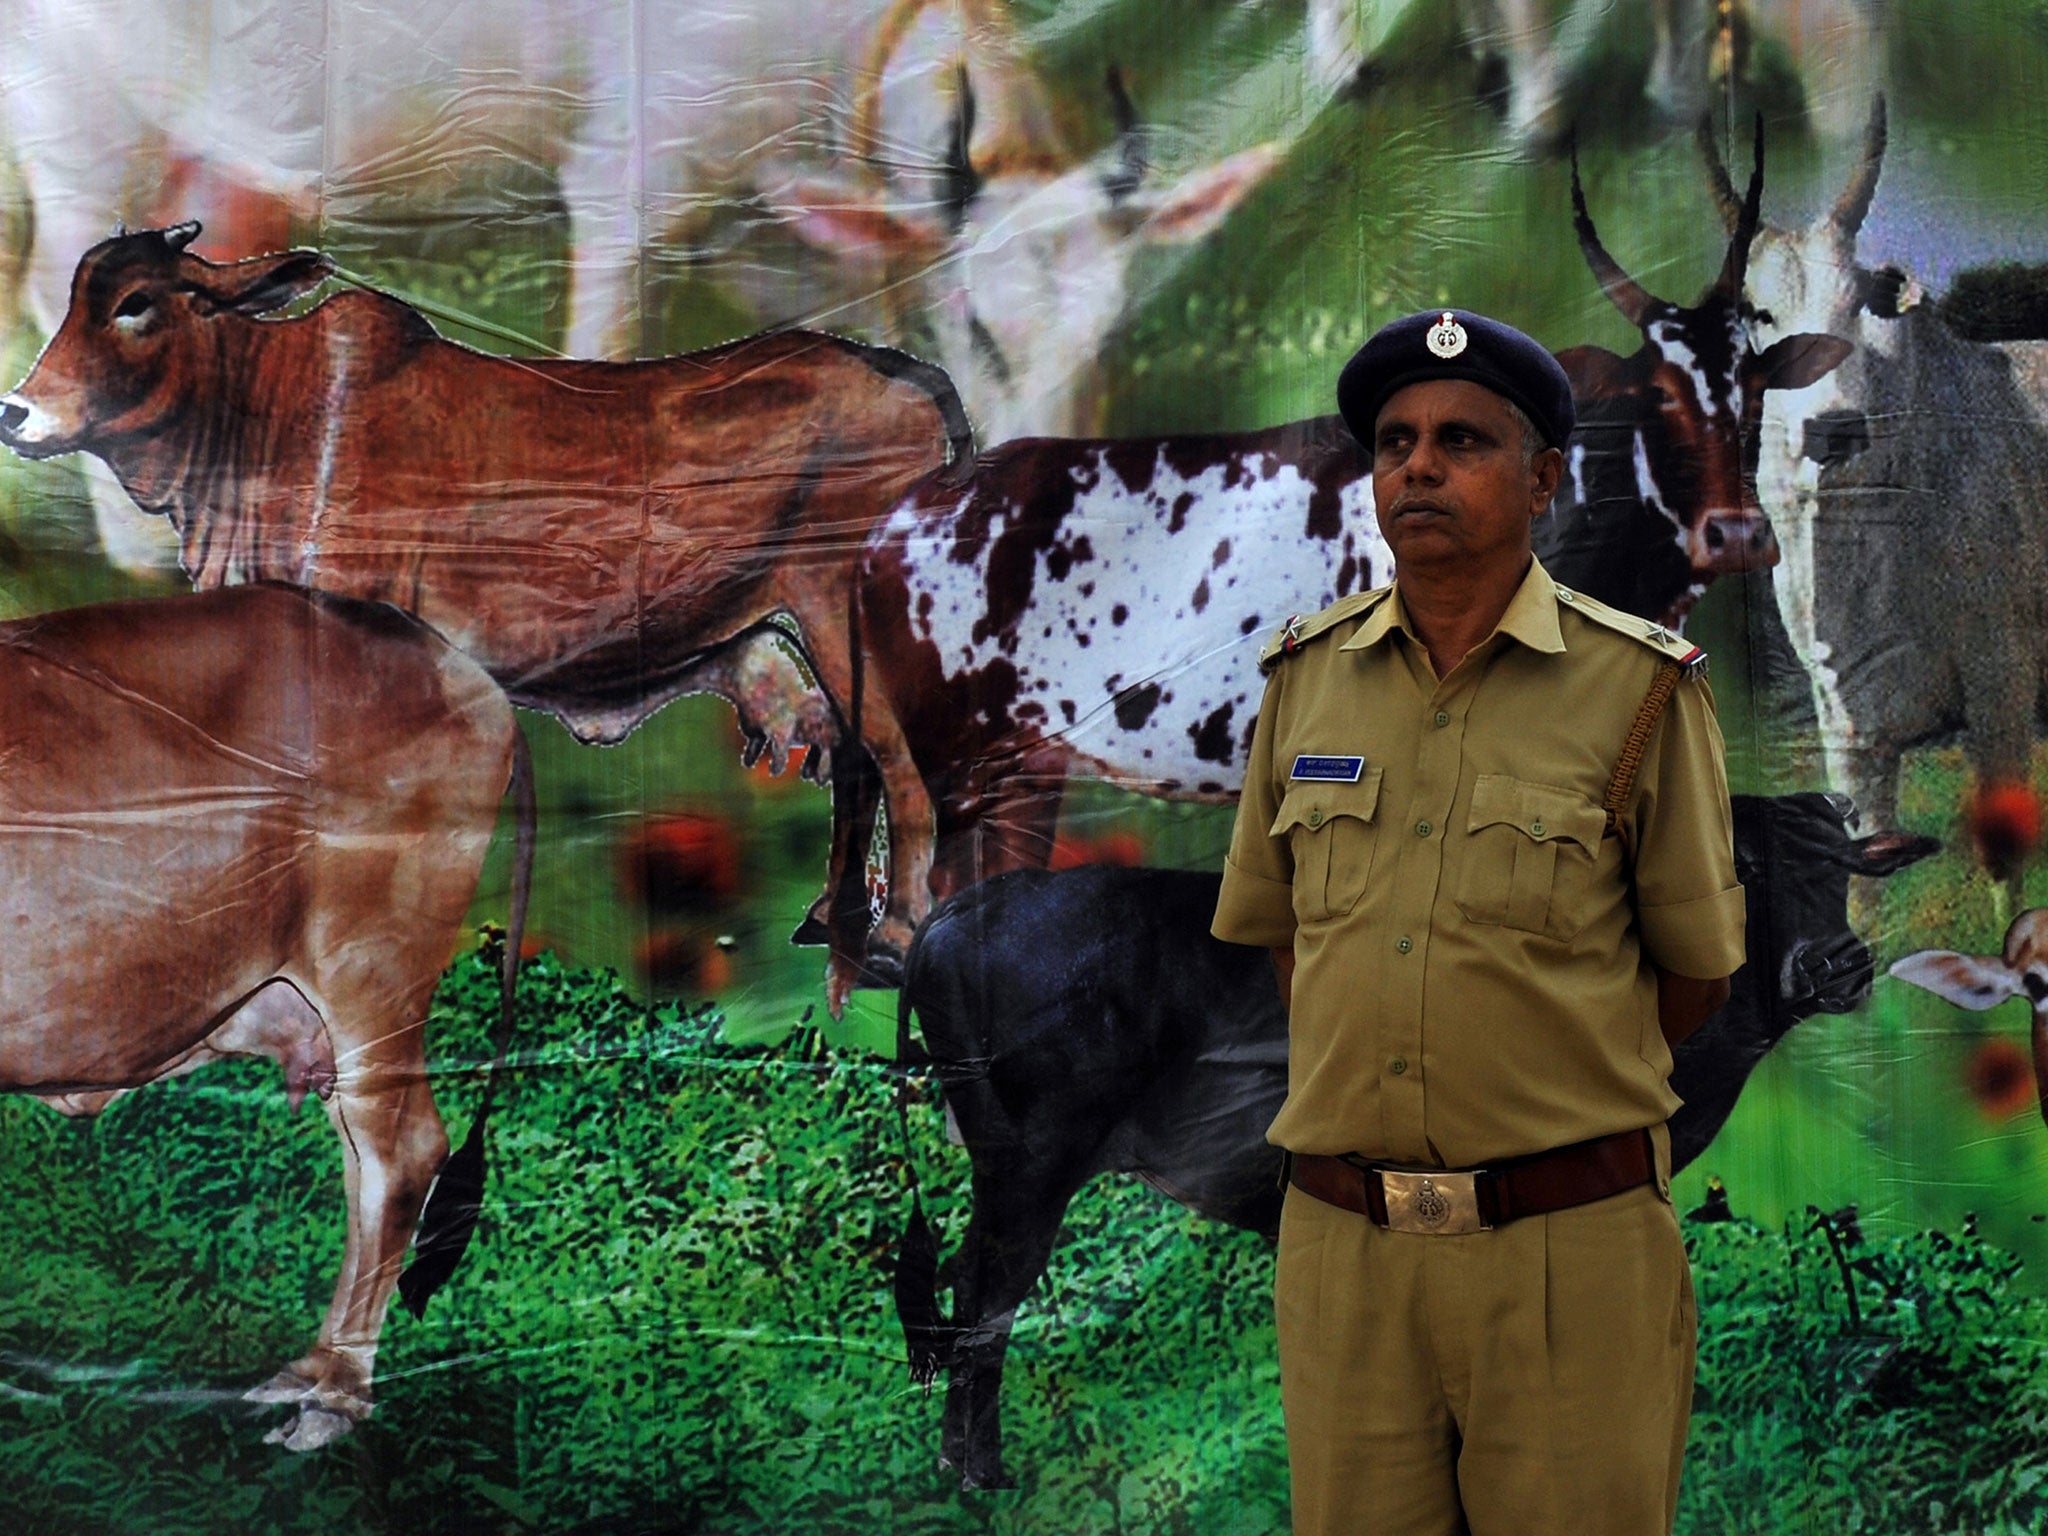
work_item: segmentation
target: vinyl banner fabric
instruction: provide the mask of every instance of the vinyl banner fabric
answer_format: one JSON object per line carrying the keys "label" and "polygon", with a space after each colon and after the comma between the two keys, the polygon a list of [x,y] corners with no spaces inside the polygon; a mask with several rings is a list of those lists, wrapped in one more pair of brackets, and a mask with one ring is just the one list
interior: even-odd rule
{"label": "vinyl banner fabric", "polygon": [[[1535,551],[1555,581],[1711,658],[1749,931],[1730,1001],[1675,1054],[1672,1192],[1697,1286],[1700,1354],[1678,1531],[2020,1533],[2048,1518],[2048,901],[2036,748],[2048,686],[2048,12],[2017,0],[6,0],[0,33],[0,933],[0,1531],[47,1533],[1283,1533],[1291,1526],[1272,1299],[1288,1025],[1266,954],[1207,937],[1272,640],[1290,621],[1392,580],[1365,449],[1334,412],[1341,366],[1380,325],[1421,310],[1499,316],[1559,354],[1580,420]],[[1495,818],[1546,871],[1602,842],[1600,805],[1556,791]],[[1299,770],[1371,836],[1383,767],[1330,742]],[[1520,890],[1531,947],[1571,943],[1542,890]]]}

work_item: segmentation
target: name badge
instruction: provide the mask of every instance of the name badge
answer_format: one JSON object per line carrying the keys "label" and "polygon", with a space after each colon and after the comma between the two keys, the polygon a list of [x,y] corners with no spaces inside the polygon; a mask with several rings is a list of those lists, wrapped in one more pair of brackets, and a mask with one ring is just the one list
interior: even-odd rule
{"label": "name badge", "polygon": [[1358,756],[1304,755],[1295,758],[1290,777],[1294,780],[1341,782],[1359,782],[1365,760]]}

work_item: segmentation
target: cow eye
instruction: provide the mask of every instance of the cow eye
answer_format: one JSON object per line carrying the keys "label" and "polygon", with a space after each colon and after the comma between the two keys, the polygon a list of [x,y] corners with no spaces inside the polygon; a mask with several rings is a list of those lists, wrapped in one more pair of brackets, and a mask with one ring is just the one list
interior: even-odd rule
{"label": "cow eye", "polygon": [[130,319],[137,318],[148,312],[153,302],[149,295],[145,292],[139,290],[130,292],[121,299],[114,312],[115,319]]}

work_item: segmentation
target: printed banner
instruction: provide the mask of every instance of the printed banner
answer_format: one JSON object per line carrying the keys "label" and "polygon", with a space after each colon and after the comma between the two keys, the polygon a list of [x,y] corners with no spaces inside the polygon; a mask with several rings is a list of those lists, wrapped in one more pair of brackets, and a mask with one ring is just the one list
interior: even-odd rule
{"label": "printed banner", "polygon": [[[11,0],[0,42],[0,918],[13,942],[0,984],[0,1527],[22,1532],[1276,1532],[1291,1519],[1271,1302],[1287,1023],[1266,955],[1207,937],[1271,640],[1393,575],[1363,448],[1334,413],[1338,370],[1378,326],[1421,310],[1497,315],[1559,355],[1581,423],[1535,549],[1556,580],[1706,654],[1727,749],[1750,953],[1727,1005],[1675,1054],[1674,1188],[1699,1296],[1700,1361],[1679,1531],[2033,1532],[2048,1524],[2048,928],[2040,840],[2048,546],[2034,525],[2048,463],[2048,23],[2027,0],[828,0]],[[1383,767],[1332,740],[1288,761],[1369,825]]]}

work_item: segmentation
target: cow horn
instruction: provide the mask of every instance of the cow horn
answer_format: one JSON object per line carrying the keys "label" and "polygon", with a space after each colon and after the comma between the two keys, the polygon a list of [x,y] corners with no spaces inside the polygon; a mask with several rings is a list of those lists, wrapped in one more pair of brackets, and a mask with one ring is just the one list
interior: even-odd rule
{"label": "cow horn", "polygon": [[189,220],[166,229],[161,234],[166,245],[174,251],[182,251],[192,243],[202,231],[202,224],[196,220]]}
{"label": "cow horn", "polygon": [[1731,237],[1723,268],[1714,290],[1732,301],[1738,301],[1741,296],[1749,251],[1760,223],[1760,206],[1764,165],[1764,138],[1762,113],[1755,116],[1752,174]]}
{"label": "cow horn", "polygon": [[1657,300],[1625,272],[1601,245],[1587,209],[1581,182],[1574,130],[1571,136],[1570,148],[1574,226],[1583,256],[1605,292],[1625,317],[1640,328]]}
{"label": "cow horn", "polygon": [[1829,220],[1839,237],[1853,239],[1869,211],[1876,189],[1887,143],[1887,110],[1885,94],[1880,92],[1875,95],[1867,124],[1862,155],[1846,186],[1831,210]]}
{"label": "cow horn", "polygon": [[855,161],[876,171],[882,154],[879,131],[881,85],[889,63],[910,27],[932,0],[895,0],[877,23],[861,62],[849,136],[850,150]]}
{"label": "cow horn", "polygon": [[1144,152],[1144,128],[1126,88],[1119,66],[1113,64],[1108,67],[1106,79],[1116,131],[1116,166],[1103,176],[1103,186],[1112,203],[1122,203],[1137,193],[1149,168]]}
{"label": "cow horn", "polygon": [[957,232],[965,222],[968,208],[981,189],[982,181],[972,162],[972,140],[975,124],[976,106],[967,68],[963,63],[958,70],[958,97],[950,128],[943,163],[943,203],[949,226]]}
{"label": "cow horn", "polygon": [[1710,190],[1727,232],[1733,234],[1740,221],[1742,203],[1734,189],[1714,134],[1711,114],[1703,114],[1696,132],[1696,141],[1707,166]]}

